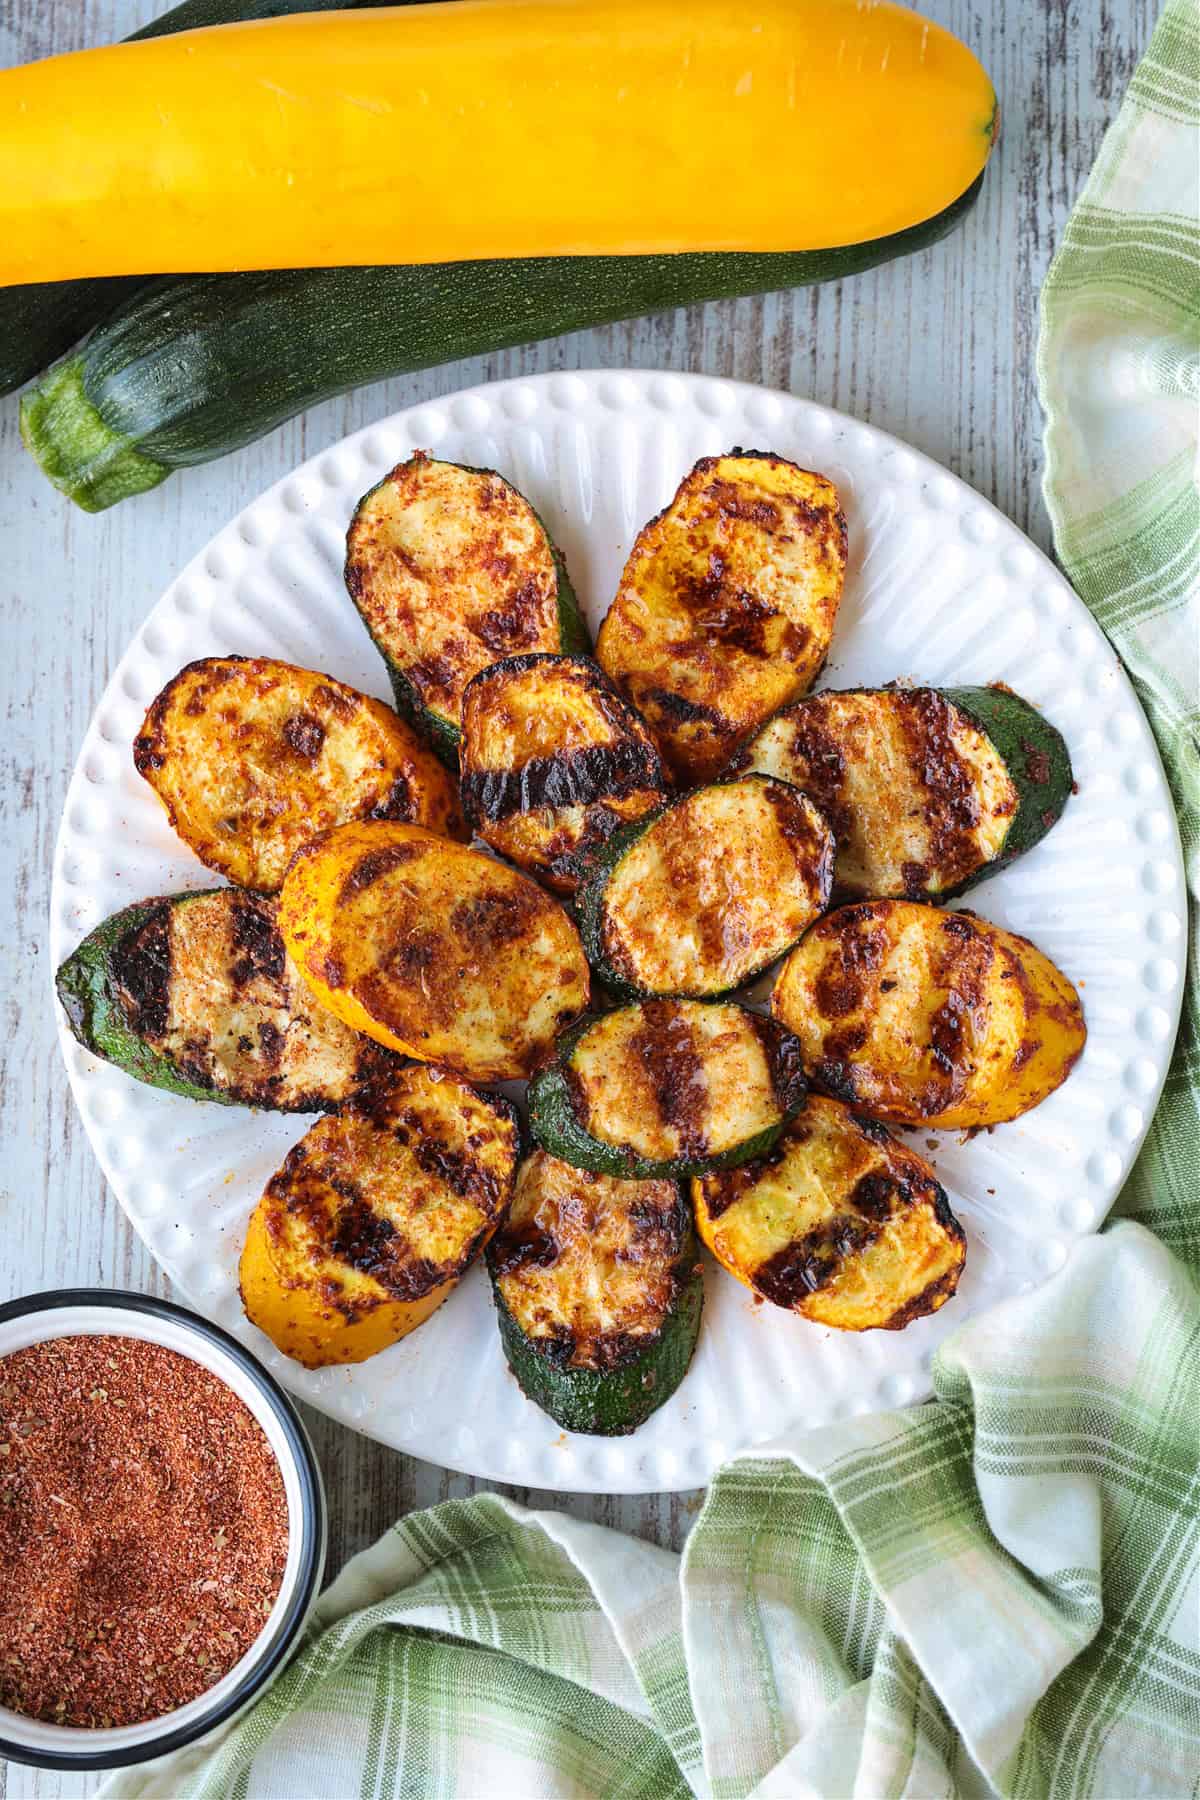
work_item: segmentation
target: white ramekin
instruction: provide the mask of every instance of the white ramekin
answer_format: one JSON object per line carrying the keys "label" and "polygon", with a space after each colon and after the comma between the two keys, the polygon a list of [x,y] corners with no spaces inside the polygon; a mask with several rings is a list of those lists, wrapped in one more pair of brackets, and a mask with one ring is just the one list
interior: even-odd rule
{"label": "white ramekin", "polygon": [[30,1719],[0,1706],[0,1757],[47,1768],[81,1770],[109,1769],[144,1761],[177,1749],[216,1729],[261,1696],[296,1646],[320,1587],[326,1549],[326,1508],[320,1474],[308,1437],[292,1402],[256,1359],[228,1334],[177,1305],[142,1295],[99,1289],[71,1289],[39,1294],[0,1305],[0,1357],[47,1339],[80,1335],[117,1335],[145,1340],[174,1350],[215,1374],[244,1402],[261,1427],[277,1459],[284,1484],[289,1516],[289,1549],[279,1594],[258,1638],[221,1681],[188,1704],[145,1724],[104,1729],[66,1727]]}

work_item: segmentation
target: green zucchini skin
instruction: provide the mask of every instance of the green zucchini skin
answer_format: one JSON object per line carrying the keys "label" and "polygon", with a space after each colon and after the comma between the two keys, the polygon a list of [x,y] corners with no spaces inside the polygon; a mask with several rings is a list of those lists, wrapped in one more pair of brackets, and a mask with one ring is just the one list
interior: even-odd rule
{"label": "green zucchini skin", "polygon": [[680,1178],[739,1167],[764,1155],[773,1147],[789,1119],[803,1106],[807,1089],[802,1077],[791,1081],[781,1100],[781,1120],[716,1156],[654,1160],[596,1138],[581,1125],[575,1110],[567,1073],[573,1050],[582,1036],[603,1014],[591,1013],[583,1015],[557,1040],[551,1060],[531,1079],[527,1092],[529,1134],[534,1142],[561,1160],[581,1169],[627,1179]]}
{"label": "green zucchini skin", "polygon": [[[84,347],[29,392],[22,411],[24,440],[50,479],[85,510],[98,511],[164,479],[174,469],[210,460],[248,444],[313,403],[372,381],[605,323],[688,304],[837,280],[925,248],[954,228],[974,204],[983,175],[936,217],[887,237],[823,251],[783,253],[695,253],[661,256],[547,258],[196,276],[155,282],[99,327]],[[67,383],[77,388],[81,406],[56,412],[44,390]]]}
{"label": "green zucchini skin", "polygon": [[617,829],[607,841],[588,857],[586,877],[575,897],[574,912],[586,956],[593,973],[616,1000],[634,1000],[643,997],[642,990],[619,974],[606,959],[603,946],[603,917],[604,895],[612,873],[629,849],[640,840],[650,826],[667,811],[672,803],[668,802],[643,817]]}
{"label": "green zucchini skin", "polygon": [[[344,570],[346,587],[372,642],[384,661],[393,694],[395,710],[413,727],[449,769],[458,772],[461,729],[424,705],[418,690],[375,633],[358,603],[351,577],[351,560],[348,554]],[[593,645],[564,558],[542,518],[525,495],[497,471],[466,464],[455,465],[469,473],[493,476],[515,491],[533,513],[549,547],[555,572],[559,640],[558,654],[589,656]],[[387,474],[360,498],[354,515],[391,479]]]}
{"label": "green zucchini skin", "polygon": [[133,904],[107,919],[88,936],[58,969],[55,979],[56,992],[76,1039],[91,1053],[119,1067],[140,1082],[194,1100],[239,1105],[236,1095],[189,1082],[168,1058],[154,1050],[130,1028],[114,986],[112,962],[117,946],[139,928],[161,902],[153,899]]}
{"label": "green zucchini skin", "polygon": [[1059,819],[1075,786],[1068,746],[1060,733],[1030,703],[1004,688],[984,687],[945,687],[940,690],[948,701],[959,707],[992,742],[1017,790],[1019,804],[998,856],[953,891],[957,895],[991,876],[1037,844]]}
{"label": "green zucchini skin", "polygon": [[[41,372],[122,303],[146,286],[145,277],[115,277],[19,285],[0,290],[0,395],[14,391]],[[412,0],[186,0],[130,35],[127,42],[225,23],[326,10],[372,7]]]}
{"label": "green zucchini skin", "polygon": [[692,1230],[681,1258],[678,1293],[669,1315],[646,1348],[616,1369],[603,1371],[571,1368],[558,1363],[524,1334],[508,1308],[493,1272],[492,1286],[501,1343],[509,1365],[523,1393],[566,1431],[615,1437],[633,1432],[677,1390],[689,1368],[698,1337],[703,1305],[704,1279]]}

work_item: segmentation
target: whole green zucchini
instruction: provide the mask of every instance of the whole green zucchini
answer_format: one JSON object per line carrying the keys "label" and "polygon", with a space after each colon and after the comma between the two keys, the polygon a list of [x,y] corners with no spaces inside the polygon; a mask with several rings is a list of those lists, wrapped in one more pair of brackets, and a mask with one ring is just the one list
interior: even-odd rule
{"label": "whole green zucchini", "polygon": [[[16,390],[51,364],[124,300],[146,285],[145,277],[116,277],[18,285],[0,289],[0,395]],[[239,21],[264,19],[284,14],[401,4],[409,0],[186,0],[132,34],[126,42]]]}
{"label": "whole green zucchini", "polygon": [[696,253],[654,256],[545,258],[198,276],[152,284],[98,328],[83,347],[41,379],[22,400],[21,423],[24,440],[52,482],[87,511],[97,511],[160,483],[173,469],[210,460],[245,445],[319,400],[389,376],[685,304],[807,285],[847,276],[926,247],[952,229],[974,202],[983,176],[938,216],[885,238],[829,250],[787,253]]}

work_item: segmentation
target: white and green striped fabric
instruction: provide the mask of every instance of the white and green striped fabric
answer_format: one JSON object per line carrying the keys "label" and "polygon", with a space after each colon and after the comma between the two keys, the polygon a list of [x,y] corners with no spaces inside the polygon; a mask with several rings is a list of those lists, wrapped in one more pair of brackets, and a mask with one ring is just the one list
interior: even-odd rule
{"label": "white and green striped fabric", "polygon": [[[714,1484],[681,1558],[574,1520],[482,1496],[411,1517],[346,1570],[325,1597],[308,1645],[262,1703],[214,1745],[111,1780],[107,1795],[256,1800],[597,1796],[609,1800],[677,1796],[1020,1796],[1027,1800],[1161,1800],[1200,1792],[1200,1038],[1194,984],[1166,1092],[1115,1222],[1043,1288],[971,1322],[946,1343],[935,1364],[936,1403],[778,1442],[728,1466]],[[1200,853],[1200,514],[1196,483],[1200,349],[1200,24],[1194,0],[1171,0],[1071,222],[1043,294],[1040,366],[1047,417],[1047,494],[1061,560],[1126,661],[1155,730],[1175,793],[1194,897]]]}

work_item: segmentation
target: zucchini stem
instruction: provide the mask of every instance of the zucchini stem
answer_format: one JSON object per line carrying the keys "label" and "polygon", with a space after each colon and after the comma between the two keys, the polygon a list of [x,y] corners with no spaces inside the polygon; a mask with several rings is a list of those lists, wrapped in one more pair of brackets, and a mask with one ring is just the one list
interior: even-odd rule
{"label": "zucchini stem", "polygon": [[108,426],[85,392],[83,357],[78,353],[60,363],[23,397],[20,410],[21,439],[52,483],[86,511],[98,512],[121,500],[158,485],[171,471],[134,448],[132,440]]}

